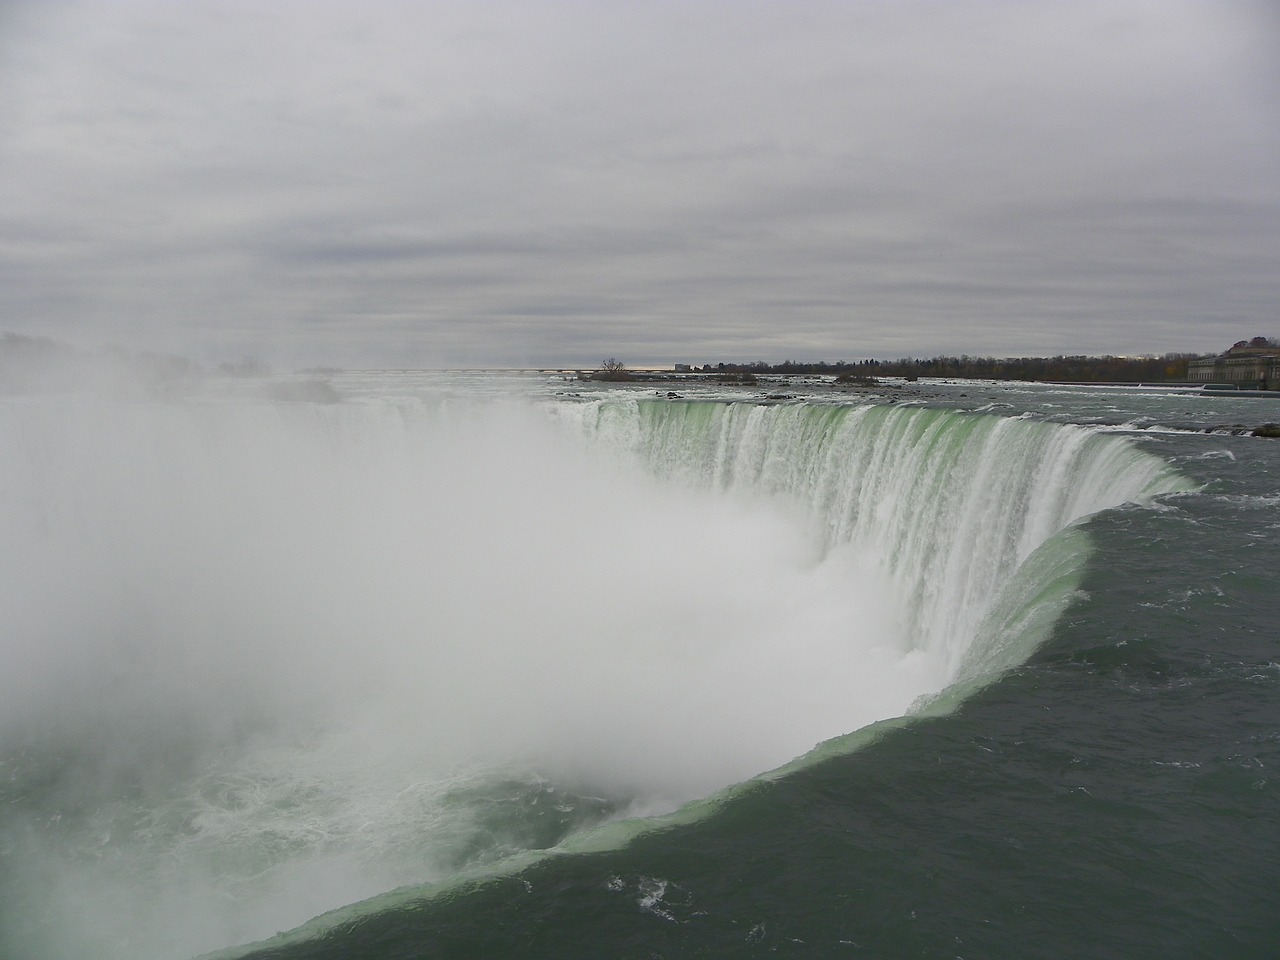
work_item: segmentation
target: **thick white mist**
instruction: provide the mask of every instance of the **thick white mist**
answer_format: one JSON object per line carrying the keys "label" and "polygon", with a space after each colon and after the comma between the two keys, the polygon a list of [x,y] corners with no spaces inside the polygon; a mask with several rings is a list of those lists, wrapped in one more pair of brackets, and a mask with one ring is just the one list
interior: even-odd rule
{"label": "thick white mist", "polygon": [[474,829],[458,791],[508,774],[631,803],[631,811],[664,809],[789,760],[824,739],[905,710],[917,694],[941,685],[945,668],[903,642],[895,592],[866,548],[826,549],[819,531],[774,502],[659,483],[628,463],[603,460],[531,409],[504,404],[430,408],[408,400],[324,406],[243,401],[150,404],[55,398],[0,406],[0,605],[0,744],[14,795],[4,828],[23,901],[5,915],[4,945],[15,956],[178,956],[272,934],[328,909],[406,883],[436,879],[455,866]]}

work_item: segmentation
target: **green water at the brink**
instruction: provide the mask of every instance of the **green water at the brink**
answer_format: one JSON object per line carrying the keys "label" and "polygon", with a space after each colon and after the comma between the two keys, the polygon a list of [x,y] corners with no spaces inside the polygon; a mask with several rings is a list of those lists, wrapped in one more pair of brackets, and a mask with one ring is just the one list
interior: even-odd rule
{"label": "green water at the brink", "polygon": [[1280,442],[1218,433],[1163,432],[1280,420],[1280,401],[1207,399],[1140,391],[1100,391],[960,384],[931,386],[929,402],[953,408],[1027,412],[1061,422],[1130,425],[1132,441],[1174,464],[1202,490],[1165,499],[1156,509],[1121,508],[1095,516],[1085,524],[1095,548],[1079,596],[1031,660],[978,692],[950,715],[918,719],[856,750],[748,790],[697,822],[641,836],[620,850],[547,858],[515,874],[344,923],[314,940],[259,950],[254,958],[512,957],[531,958],[831,957],[1100,958],[1265,958],[1280,952]]}

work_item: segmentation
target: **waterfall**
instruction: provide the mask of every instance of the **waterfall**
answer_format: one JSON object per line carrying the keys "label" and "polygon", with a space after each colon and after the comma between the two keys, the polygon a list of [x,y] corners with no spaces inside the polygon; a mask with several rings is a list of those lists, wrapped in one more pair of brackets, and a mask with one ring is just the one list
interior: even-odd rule
{"label": "waterfall", "polygon": [[1092,512],[1180,488],[1176,473],[1119,436],[1045,422],[902,407],[605,400],[543,404],[380,397],[327,405],[227,398],[162,403],[41,396],[0,401],[0,930],[0,953],[28,960],[75,956],[168,957],[255,939],[399,886],[442,882],[562,843],[607,820],[657,814],[778,767],[956,684],[993,675],[1028,654],[1070,597],[1089,547],[1069,526]]}
{"label": "waterfall", "polygon": [[851,543],[871,552],[897,591],[907,646],[944,659],[949,677],[958,675],[966,661],[981,660],[983,651],[973,649],[1003,590],[1032,553],[1075,521],[1102,510],[1189,487],[1170,466],[1120,437],[1074,425],[895,405],[862,406],[609,400],[561,410],[596,441],[627,450],[658,475],[676,483],[782,498],[801,507],[820,531],[827,550]]}

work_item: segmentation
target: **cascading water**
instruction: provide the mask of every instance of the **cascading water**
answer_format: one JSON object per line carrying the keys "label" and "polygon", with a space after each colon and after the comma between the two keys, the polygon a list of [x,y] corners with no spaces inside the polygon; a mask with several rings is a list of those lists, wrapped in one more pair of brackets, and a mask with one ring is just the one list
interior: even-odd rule
{"label": "cascading water", "polygon": [[1059,610],[1083,551],[1057,531],[1086,513],[1182,486],[1164,464],[1114,436],[1036,422],[905,408],[611,401],[554,404],[552,421],[528,405],[435,406],[405,399],[329,405],[233,400],[156,404],[57,398],[0,403],[0,599],[6,612],[0,644],[0,946],[11,958],[176,956],[261,937],[331,908],[405,884],[437,881],[615,816],[660,811],[777,766],[830,738],[907,710],[916,698],[1007,664],[1036,609]]}
{"label": "cascading water", "polygon": [[1078,519],[1107,508],[1188,487],[1164,462],[1115,437],[1072,425],[904,406],[645,402],[607,402],[567,410],[595,438],[629,449],[660,475],[681,483],[781,497],[802,507],[820,531],[826,551],[850,543],[870,553],[897,593],[904,643],[942,660],[951,680],[968,660],[983,661],[981,629],[1017,570],[1037,548]]}

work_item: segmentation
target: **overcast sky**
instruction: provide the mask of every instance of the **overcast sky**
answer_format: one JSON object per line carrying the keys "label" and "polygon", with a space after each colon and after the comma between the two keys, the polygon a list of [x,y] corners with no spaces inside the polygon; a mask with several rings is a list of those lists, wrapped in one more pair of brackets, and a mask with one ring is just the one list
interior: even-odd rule
{"label": "overcast sky", "polygon": [[220,360],[250,354],[288,365],[593,365],[612,355],[631,363],[886,358],[903,356],[1216,351],[1243,337],[1280,334],[1280,16],[1274,3],[1237,0],[960,0],[449,2],[65,2],[9,0],[0,7],[0,329]]}

